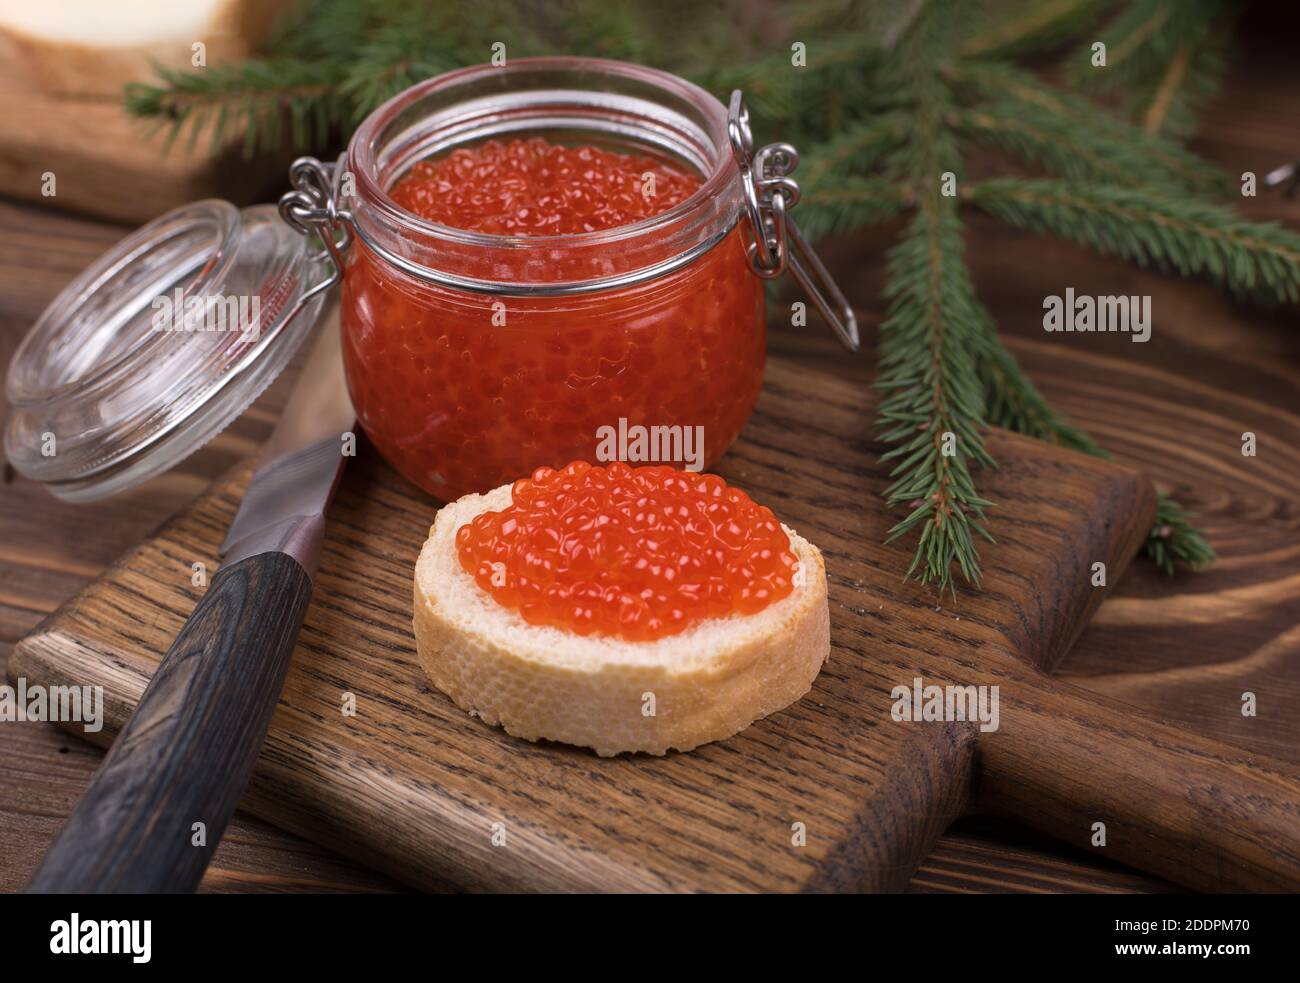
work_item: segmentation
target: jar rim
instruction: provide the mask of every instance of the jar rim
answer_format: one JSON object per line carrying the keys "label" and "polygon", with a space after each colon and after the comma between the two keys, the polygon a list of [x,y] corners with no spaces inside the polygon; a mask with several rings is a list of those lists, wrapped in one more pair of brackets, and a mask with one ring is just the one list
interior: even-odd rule
{"label": "jar rim", "polygon": [[499,234],[467,230],[428,220],[398,205],[377,178],[379,163],[377,149],[381,134],[406,108],[442,90],[495,74],[543,70],[588,75],[598,72],[637,82],[648,83],[689,102],[709,123],[709,137],[719,151],[727,145],[727,110],[721,101],[699,86],[667,71],[616,60],[573,56],[548,56],[511,59],[505,65],[479,64],[439,75],[407,88],[371,112],[354,133],[347,150],[347,163],[356,183],[356,196],[399,228],[457,245],[498,249],[551,250],[561,248],[593,248],[670,229],[724,191],[737,172],[732,155],[718,151],[707,175],[691,195],[668,209],[631,223],[589,232],[539,235]]}

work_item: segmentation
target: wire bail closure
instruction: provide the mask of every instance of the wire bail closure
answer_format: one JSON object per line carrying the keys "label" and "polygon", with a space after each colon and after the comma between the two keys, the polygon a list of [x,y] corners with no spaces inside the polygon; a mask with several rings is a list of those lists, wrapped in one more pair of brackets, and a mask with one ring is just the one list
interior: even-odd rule
{"label": "wire bail closure", "polygon": [[729,101],[728,138],[740,173],[745,210],[752,238],[747,249],[751,270],[762,279],[774,279],[789,270],[847,349],[856,352],[860,346],[859,332],[852,308],[816,253],[803,236],[789,212],[800,200],[799,184],[789,175],[798,167],[799,156],[795,147],[788,143],[771,143],[755,152],[748,111],[741,90],[734,90]]}
{"label": "wire bail closure", "polygon": [[342,155],[336,163],[326,164],[315,158],[306,156],[296,159],[290,167],[290,181],[294,189],[282,195],[278,203],[278,211],[283,221],[304,236],[316,235],[322,242],[324,249],[314,255],[312,259],[323,259],[327,252],[334,266],[332,274],[305,292],[296,306],[294,315],[314,296],[330,288],[341,280],[344,266],[343,256],[352,242],[352,217],[350,212],[338,209],[336,204],[340,199],[340,181],[345,171],[344,160],[346,155]]}

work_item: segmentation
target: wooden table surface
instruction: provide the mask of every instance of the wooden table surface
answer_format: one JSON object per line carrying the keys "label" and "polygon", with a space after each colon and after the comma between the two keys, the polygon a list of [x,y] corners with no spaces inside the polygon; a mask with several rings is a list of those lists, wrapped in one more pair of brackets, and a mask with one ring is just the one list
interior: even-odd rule
{"label": "wooden table surface", "polygon": [[[1121,460],[1140,466],[1198,511],[1222,560],[1208,572],[1169,579],[1138,563],[1102,607],[1059,671],[1150,714],[1289,761],[1300,756],[1300,331],[1296,309],[1246,309],[1206,284],[1166,278],[1051,240],[1040,240],[972,217],[969,254],[981,295],[1047,397],[1102,440]],[[257,451],[287,393],[288,378],[276,383],[235,425],[179,468],[136,491],[97,506],[69,507],[7,471],[0,492],[0,675],[13,644],[42,618],[235,462]],[[1045,891],[1160,892],[1177,888],[1086,851],[993,819],[964,819],[950,830],[911,882],[917,892]],[[0,727],[0,891],[21,889],[96,768],[102,753],[43,723],[12,723]],[[1223,92],[1206,113],[1197,148],[1232,172],[1264,172],[1300,155],[1300,67],[1281,36],[1253,30]],[[0,363],[6,364],[30,323],[68,280],[125,231],[121,228],[0,200]],[[211,891],[387,891],[400,886],[323,849],[241,814],[233,823],[203,884]],[[1154,337],[1138,347],[1122,336],[1046,335],[1041,329],[1042,298],[1068,287],[1095,293],[1150,294]],[[858,310],[871,346],[881,314],[881,258],[896,227],[832,244],[832,264]],[[773,325],[771,349],[819,363],[868,383],[875,353],[846,360],[824,328],[794,332]],[[1300,202],[1265,191],[1241,207],[1246,214],[1300,227]],[[1259,435],[1259,457],[1242,458],[1239,439],[1247,429]],[[1239,698],[1247,689],[1258,694],[1259,717],[1241,717]]]}

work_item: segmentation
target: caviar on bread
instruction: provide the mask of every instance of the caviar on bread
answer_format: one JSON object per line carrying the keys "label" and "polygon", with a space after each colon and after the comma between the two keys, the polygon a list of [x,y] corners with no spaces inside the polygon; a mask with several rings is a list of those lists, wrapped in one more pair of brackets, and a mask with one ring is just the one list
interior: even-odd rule
{"label": "caviar on bread", "polygon": [[763,716],[784,708],[807,693],[829,652],[829,621],[824,565],[818,550],[721,477],[660,467],[598,466],[577,462],[559,470],[540,468],[533,476],[482,495],[468,495],[440,509],[416,566],[415,631],[420,660],[436,686],[463,708],[519,738],[554,740],[593,748],[603,756],[635,751],[662,754],[729,737]]}

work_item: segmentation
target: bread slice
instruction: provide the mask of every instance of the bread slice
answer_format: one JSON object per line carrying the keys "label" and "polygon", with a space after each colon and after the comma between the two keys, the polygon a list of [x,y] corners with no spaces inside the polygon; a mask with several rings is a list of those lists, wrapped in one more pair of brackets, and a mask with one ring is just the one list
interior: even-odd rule
{"label": "bread slice", "polygon": [[120,99],[124,83],[153,78],[155,65],[186,70],[193,68],[193,43],[203,42],[208,67],[246,57],[269,28],[281,7],[258,0],[58,0],[52,3],[35,0],[0,0],[0,79],[60,95]]}
{"label": "bread slice", "polygon": [[414,627],[420,661],[436,686],[463,708],[515,736],[532,741],[546,739],[593,748],[601,757],[639,751],[663,756],[670,748],[683,751],[734,735],[754,721],[789,705],[807,693],[829,653],[829,616],[824,564],[819,550],[786,527],[803,575],[791,594],[753,615],[702,620],[675,636],[644,642],[575,634],[552,627],[530,625],[515,611],[499,604],[461,567],[455,546],[456,530],[483,511],[507,509],[512,503],[511,484],[482,495],[470,494],[440,509],[415,568]]}

